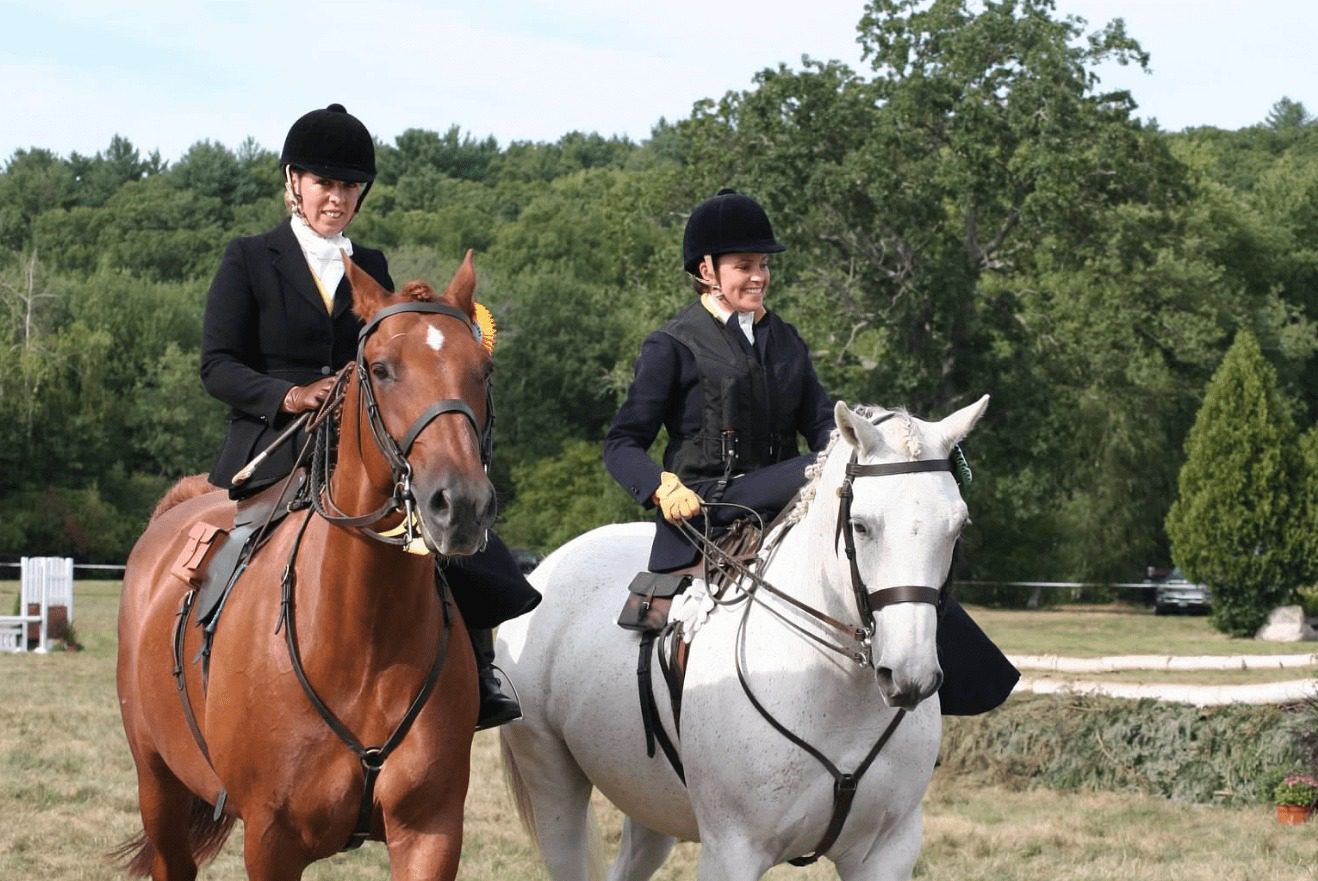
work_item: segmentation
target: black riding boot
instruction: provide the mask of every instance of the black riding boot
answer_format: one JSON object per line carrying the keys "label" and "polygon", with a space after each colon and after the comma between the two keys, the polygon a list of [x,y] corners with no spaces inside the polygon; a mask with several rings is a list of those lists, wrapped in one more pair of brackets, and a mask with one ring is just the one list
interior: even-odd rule
{"label": "black riding boot", "polygon": [[470,633],[477,664],[480,703],[476,731],[491,728],[522,718],[521,708],[516,700],[502,692],[502,684],[493,666],[494,654],[492,630],[487,628],[471,628]]}

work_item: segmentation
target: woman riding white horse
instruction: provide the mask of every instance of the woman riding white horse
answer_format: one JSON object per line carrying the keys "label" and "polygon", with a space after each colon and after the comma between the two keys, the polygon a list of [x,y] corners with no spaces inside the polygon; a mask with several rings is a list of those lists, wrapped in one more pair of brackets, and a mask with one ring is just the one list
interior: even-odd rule
{"label": "woman riding white horse", "polygon": [[[794,327],[765,305],[771,282],[771,258],[787,249],[777,241],[765,210],[748,195],[725,189],[693,208],[683,234],[683,267],[691,278],[696,299],[643,341],[631,387],[606,436],[603,459],[609,472],[638,503],[657,510],[655,536],[645,568],[654,573],[697,572],[699,551],[683,534],[681,523],[706,526],[702,502],[723,503],[709,509],[708,518],[715,530],[749,510],[766,522],[773,519],[803,485],[807,468],[828,441],[833,425],[833,402],[818,380],[807,346]],[[944,715],[976,715],[999,705],[1013,689],[1019,674],[955,600],[948,599],[939,627],[940,656],[945,673],[940,695]],[[668,436],[660,467],[647,453],[662,428]],[[812,452],[800,454],[798,435]]]}
{"label": "woman riding white horse", "polygon": [[678,765],[662,754],[646,755],[647,733],[638,707],[637,635],[613,625],[624,585],[647,560],[654,531],[648,523],[602,527],[554,551],[530,577],[545,599],[533,613],[500,628],[498,657],[522,688],[524,721],[501,730],[506,765],[523,816],[531,822],[554,881],[584,881],[590,876],[590,793],[596,787],[627,815],[612,881],[651,878],[677,839],[701,841],[700,881],[749,881],[787,860],[828,856],[845,881],[897,881],[909,878],[921,846],[921,800],[932,774],[941,735],[938,690],[941,674],[935,636],[942,593],[958,536],[967,518],[948,455],[984,412],[987,397],[934,424],[897,411],[858,415],[839,403],[834,412],[837,432],[791,518],[797,524],[773,531],[749,574],[685,622],[695,626],[677,725],[658,663],[646,678],[658,697],[654,716],[676,749]]}

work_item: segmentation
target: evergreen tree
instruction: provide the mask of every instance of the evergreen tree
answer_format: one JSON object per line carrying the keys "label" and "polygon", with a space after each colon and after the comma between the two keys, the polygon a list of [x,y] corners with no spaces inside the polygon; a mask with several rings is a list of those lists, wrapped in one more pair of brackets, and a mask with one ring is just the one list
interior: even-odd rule
{"label": "evergreen tree", "polygon": [[1291,597],[1301,578],[1295,563],[1300,458],[1297,433],[1288,408],[1277,388],[1276,375],[1251,332],[1242,329],[1206,389],[1204,400],[1186,442],[1187,459],[1179,474],[1179,494],[1166,519],[1173,558],[1189,577],[1209,584],[1213,593],[1212,623],[1221,631],[1238,636],[1249,636],[1265,621],[1270,610]]}

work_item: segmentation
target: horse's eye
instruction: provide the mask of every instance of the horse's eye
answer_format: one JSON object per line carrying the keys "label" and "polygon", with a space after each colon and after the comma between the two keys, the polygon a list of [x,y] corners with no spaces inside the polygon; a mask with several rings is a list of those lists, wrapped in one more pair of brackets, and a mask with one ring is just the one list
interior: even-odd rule
{"label": "horse's eye", "polygon": [[851,527],[854,534],[861,535],[867,535],[869,531],[867,526],[862,522],[858,520],[851,520]]}
{"label": "horse's eye", "polygon": [[392,375],[390,368],[387,363],[380,361],[371,363],[371,373],[374,378],[381,380],[389,380]]}

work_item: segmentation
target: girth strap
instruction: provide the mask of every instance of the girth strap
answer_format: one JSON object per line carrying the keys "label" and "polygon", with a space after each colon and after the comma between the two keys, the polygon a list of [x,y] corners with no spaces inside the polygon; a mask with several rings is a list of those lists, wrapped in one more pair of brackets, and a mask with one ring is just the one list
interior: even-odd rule
{"label": "girth strap", "polygon": [[655,754],[655,746],[657,742],[682,783],[686,784],[684,769],[679,753],[664,728],[658,712],[658,708],[655,700],[651,672],[651,655],[655,648],[657,633],[653,631],[646,631],[641,635],[637,668],[638,688],[643,726],[646,738],[647,755],[652,758]]}
{"label": "girth strap", "polygon": [[173,642],[173,672],[185,720],[199,749],[209,765],[214,769],[209,750],[191,705],[186,679],[186,667],[183,657],[184,642],[189,614],[197,594],[195,589],[186,592],[182,598],[176,620]]}

